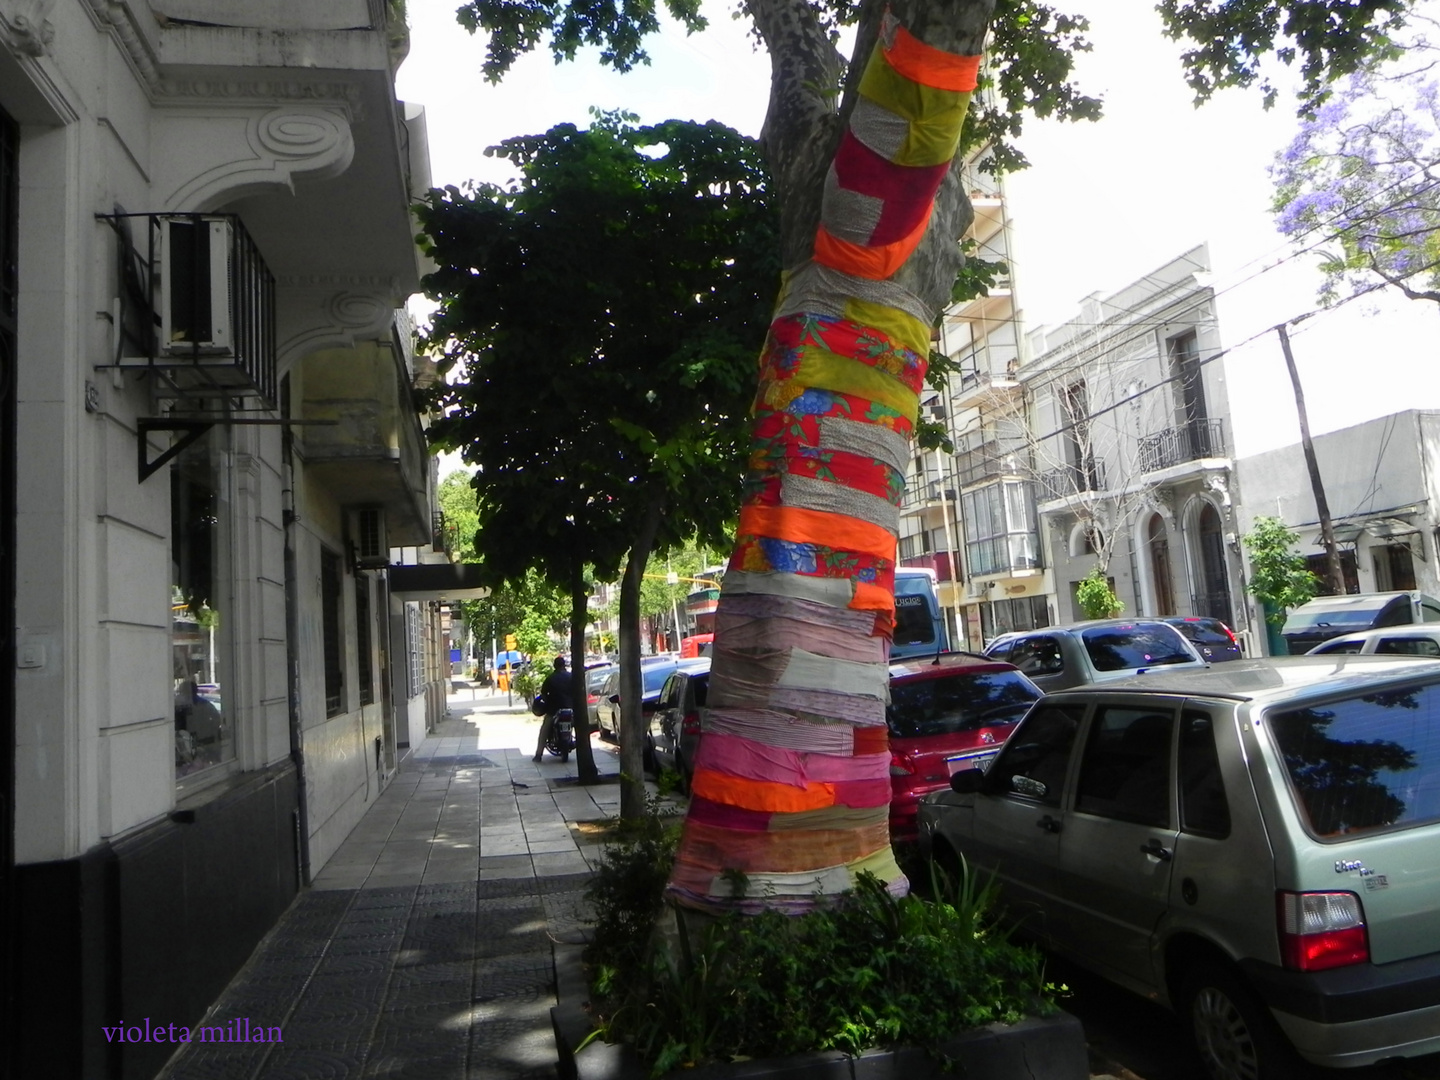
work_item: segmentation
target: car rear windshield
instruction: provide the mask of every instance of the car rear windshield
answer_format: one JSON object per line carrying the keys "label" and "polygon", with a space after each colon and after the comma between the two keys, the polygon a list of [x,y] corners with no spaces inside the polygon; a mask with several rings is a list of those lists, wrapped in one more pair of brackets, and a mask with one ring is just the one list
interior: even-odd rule
{"label": "car rear windshield", "polygon": [[1196,659],[1186,648],[1180,635],[1169,627],[1136,625],[1087,629],[1082,632],[1082,639],[1091,662],[1097,671],[1111,671],[1153,667],[1190,662]]}
{"label": "car rear windshield", "polygon": [[[1318,628],[1335,634],[1359,631],[1376,626],[1386,603],[1363,606],[1348,606],[1331,610],[1299,611],[1291,613],[1284,624],[1283,632],[1287,634]],[[1403,610],[1408,613],[1408,606]]]}
{"label": "car rear windshield", "polygon": [[1234,644],[1233,638],[1222,630],[1215,624],[1209,624],[1197,621],[1186,621],[1171,624],[1192,641],[1203,645],[1228,647]]}
{"label": "car rear windshield", "polygon": [[675,665],[655,665],[642,669],[643,689],[644,693],[658,692],[663,686],[668,677],[676,670]]}
{"label": "car rear windshield", "polygon": [[1440,682],[1367,694],[1302,709],[1270,713],[1268,724],[1289,776],[1293,794],[1311,832],[1318,837],[1338,839],[1370,830],[1412,826],[1440,820]]}
{"label": "car rear windshield", "polygon": [[891,684],[891,704],[887,708],[887,722],[892,735],[900,739],[963,733],[980,727],[1017,722],[1040,695],[1040,691],[1016,671],[968,672]]}

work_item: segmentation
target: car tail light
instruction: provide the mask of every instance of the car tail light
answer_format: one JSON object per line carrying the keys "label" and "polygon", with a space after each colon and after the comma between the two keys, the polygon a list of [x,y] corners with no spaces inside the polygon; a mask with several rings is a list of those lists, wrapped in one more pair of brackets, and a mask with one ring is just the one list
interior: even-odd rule
{"label": "car tail light", "polygon": [[889,772],[890,776],[908,776],[917,774],[917,767],[915,763],[909,756],[892,751]]}
{"label": "car tail light", "polygon": [[1278,921],[1282,962],[1285,967],[1300,971],[1316,971],[1369,962],[1368,939],[1360,898],[1352,892],[1325,892],[1297,893],[1281,891],[1277,895]]}
{"label": "car tail light", "polygon": [[587,697],[587,705],[596,705],[599,699],[597,695],[589,694]]}
{"label": "car tail light", "polygon": [[683,734],[688,736],[699,735],[701,730],[699,713],[693,712],[686,714],[683,718],[681,728]]}

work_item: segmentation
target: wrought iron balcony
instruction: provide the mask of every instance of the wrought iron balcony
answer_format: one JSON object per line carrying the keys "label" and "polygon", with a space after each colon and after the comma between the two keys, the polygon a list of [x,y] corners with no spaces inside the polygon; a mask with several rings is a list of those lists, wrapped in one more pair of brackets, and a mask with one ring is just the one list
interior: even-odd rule
{"label": "wrought iron balcony", "polygon": [[1218,418],[1192,421],[1184,425],[1164,430],[1141,438],[1138,444],[1138,458],[1142,472],[1151,472],[1202,459],[1228,456],[1222,423]]}
{"label": "wrought iron balcony", "polygon": [[961,487],[968,487],[986,480],[1007,476],[1027,476],[1031,470],[1031,458],[1028,445],[1024,439],[992,439],[973,450],[955,455],[955,469]]}
{"label": "wrought iron balcony", "polygon": [[1041,500],[1067,499],[1083,492],[1099,492],[1105,490],[1103,462],[1092,458],[1081,464],[1069,465],[1040,474],[1036,480]]}

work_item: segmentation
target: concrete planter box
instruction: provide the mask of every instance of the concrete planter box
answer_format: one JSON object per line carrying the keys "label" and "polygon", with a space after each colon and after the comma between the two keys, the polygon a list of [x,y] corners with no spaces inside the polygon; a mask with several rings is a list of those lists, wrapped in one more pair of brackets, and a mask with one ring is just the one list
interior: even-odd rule
{"label": "concrete planter box", "polygon": [[[958,1066],[948,1073],[941,1062],[918,1047],[871,1050],[855,1058],[836,1052],[818,1052],[700,1067],[682,1071],[686,1080],[908,1080],[1087,1080],[1089,1074],[1087,1052],[1080,1021],[1063,1011],[1046,1019],[1028,1019],[1014,1025],[996,1025],[962,1032],[941,1048]],[[576,1054],[573,1048],[592,1030],[589,1015],[582,1006],[589,996],[581,956],[583,946],[555,945],[558,1003],[551,1011],[559,1057],[558,1074],[561,1080],[646,1080],[649,1071],[630,1047],[593,1042]]]}

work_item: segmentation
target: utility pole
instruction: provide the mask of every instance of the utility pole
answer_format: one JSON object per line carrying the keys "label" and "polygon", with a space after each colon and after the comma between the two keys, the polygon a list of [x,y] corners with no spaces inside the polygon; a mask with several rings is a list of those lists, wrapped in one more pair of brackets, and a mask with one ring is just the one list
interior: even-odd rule
{"label": "utility pole", "polygon": [[1286,323],[1275,326],[1292,384],[1297,410],[1303,452],[1309,474],[1319,521],[1321,541],[1326,557],[1327,576],[1332,594],[1344,595],[1347,591],[1322,480],[1309,429],[1307,413],[1302,386],[1293,356]]}

